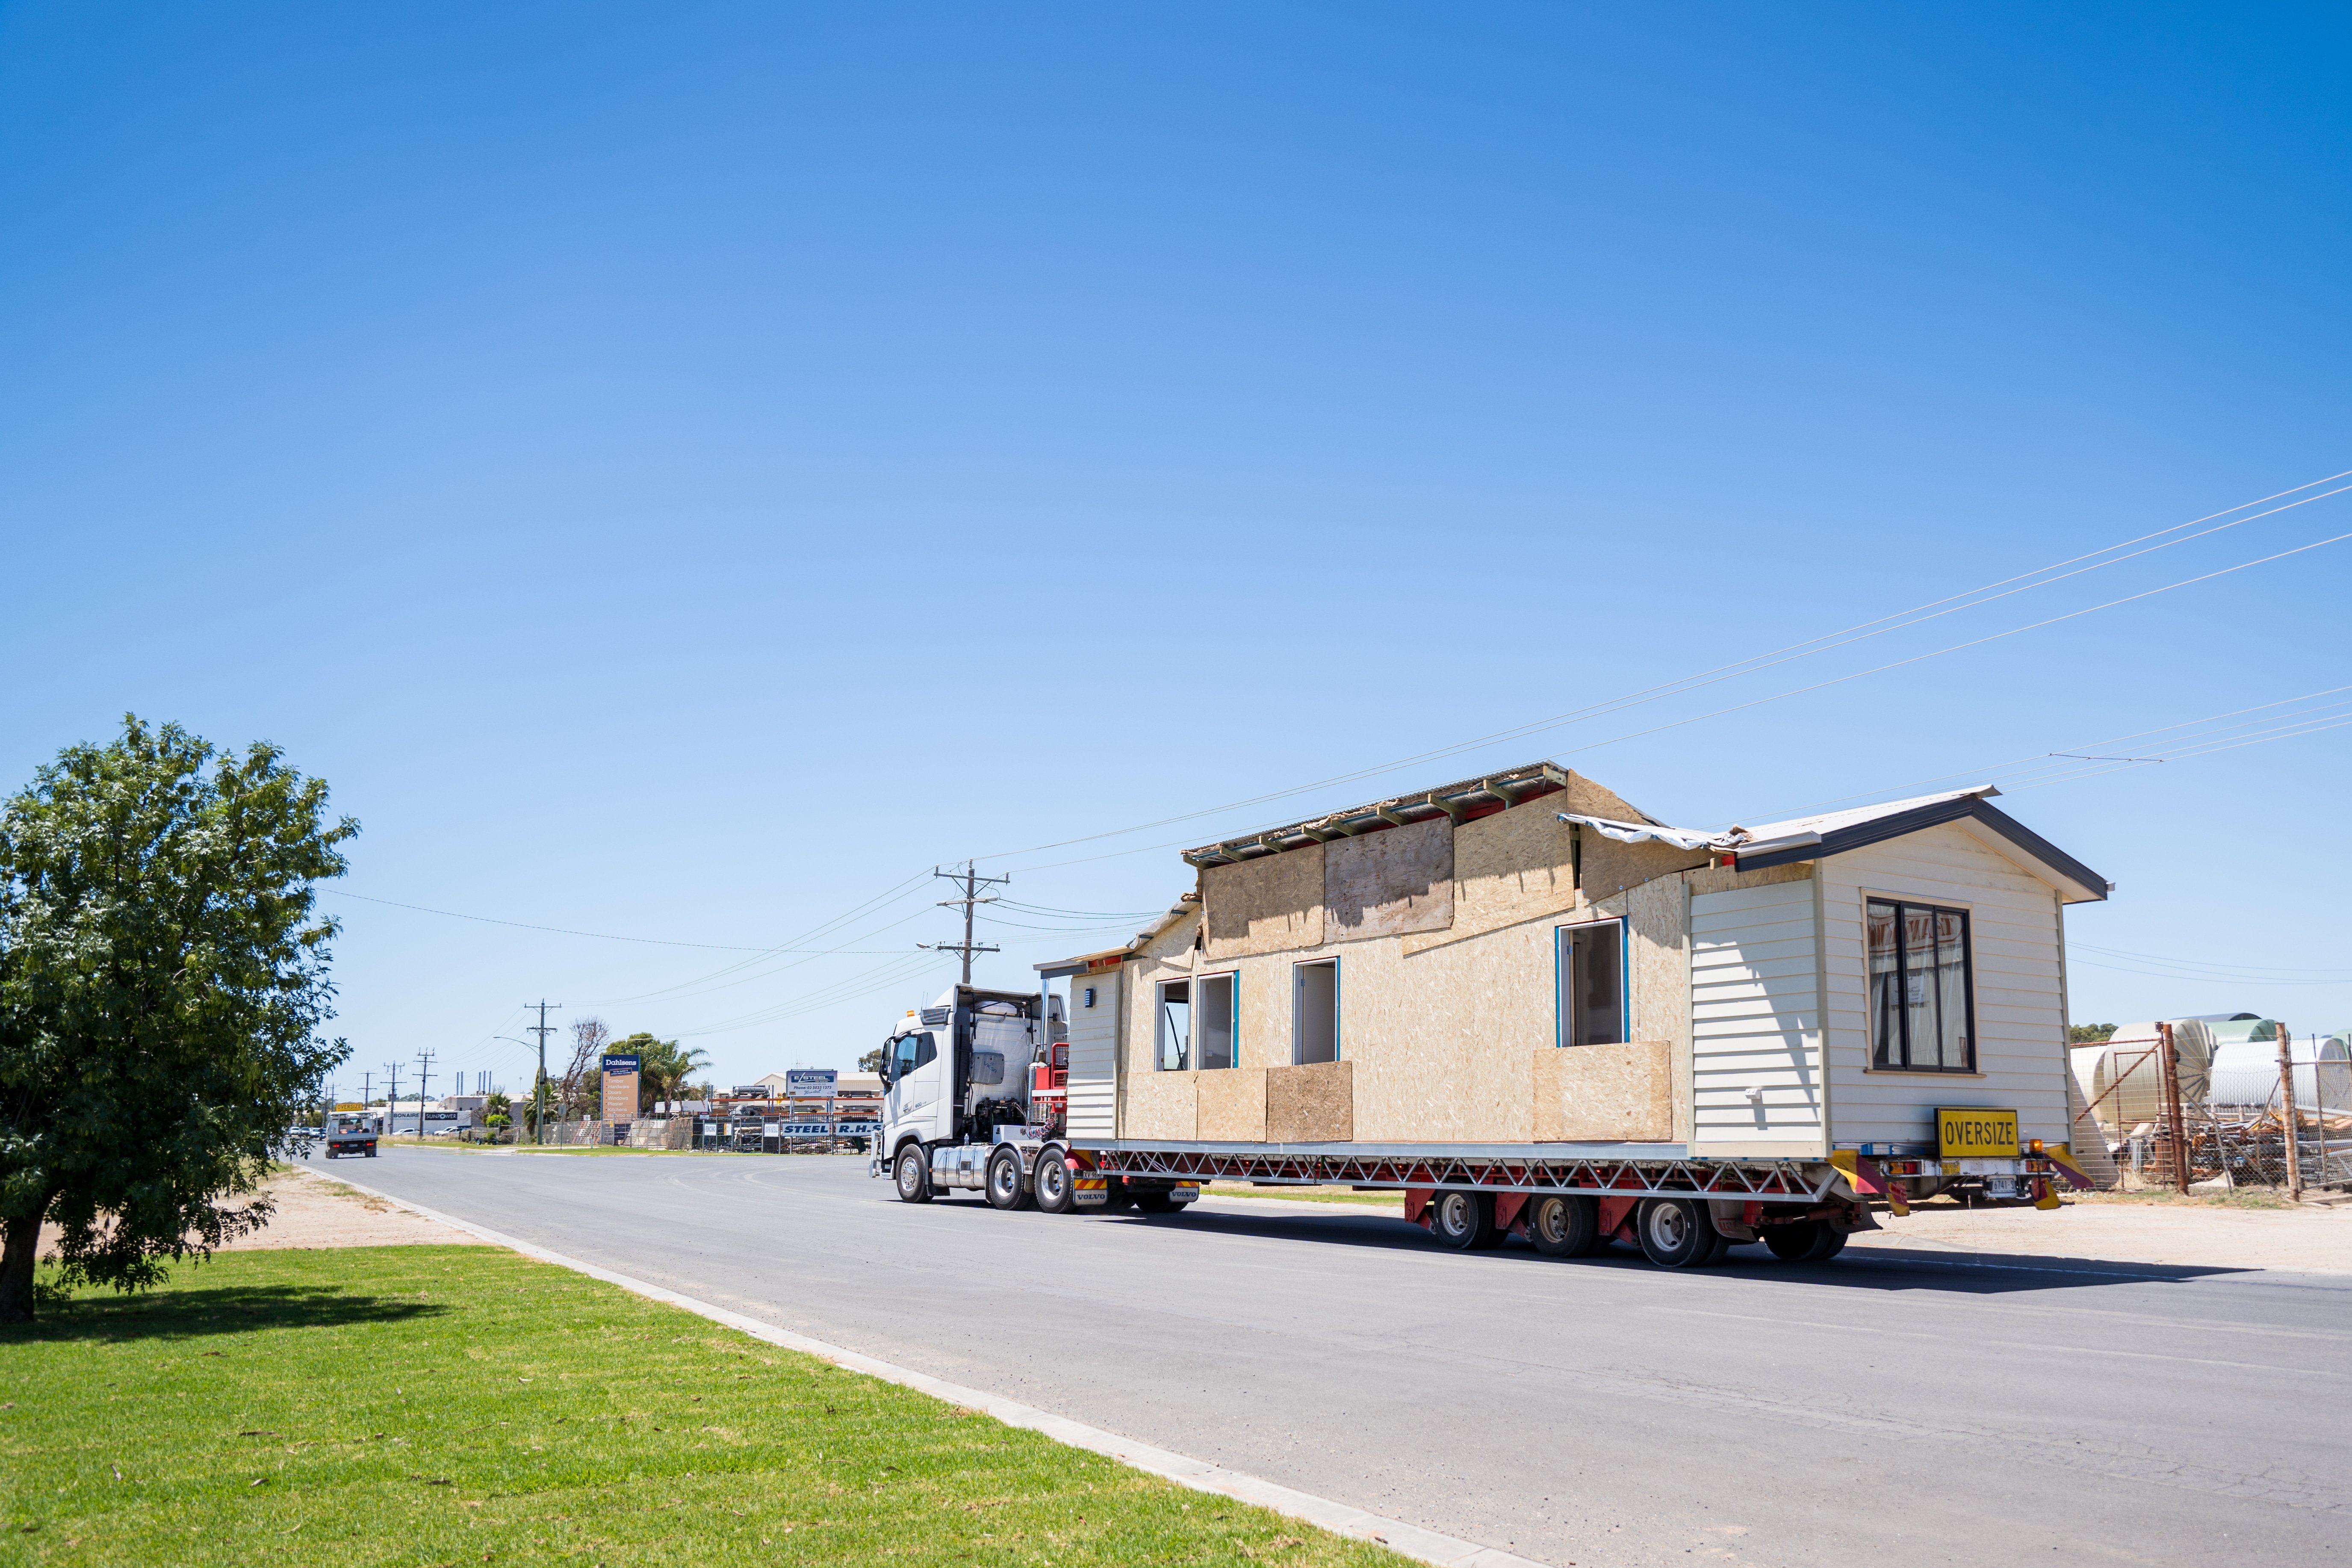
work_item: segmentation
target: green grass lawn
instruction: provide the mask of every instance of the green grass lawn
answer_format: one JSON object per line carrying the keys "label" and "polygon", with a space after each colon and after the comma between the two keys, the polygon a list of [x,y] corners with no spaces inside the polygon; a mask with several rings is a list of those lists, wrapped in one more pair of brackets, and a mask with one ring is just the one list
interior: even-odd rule
{"label": "green grass lawn", "polygon": [[1399,1565],[1408,1560],[1273,1513],[1180,1488],[1030,1432],[757,1342],[688,1313],[498,1248],[404,1247],[225,1254],[143,1298],[85,1292],[31,1327],[0,1329],[0,1563],[938,1563]]}

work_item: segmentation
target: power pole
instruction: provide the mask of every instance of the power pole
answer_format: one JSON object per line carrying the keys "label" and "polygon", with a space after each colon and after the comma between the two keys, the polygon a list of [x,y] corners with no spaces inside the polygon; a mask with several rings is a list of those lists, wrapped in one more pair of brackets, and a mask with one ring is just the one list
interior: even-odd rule
{"label": "power pole", "polygon": [[963,897],[939,901],[939,907],[961,907],[964,910],[962,943],[918,943],[920,949],[959,952],[961,956],[961,983],[969,986],[972,977],[972,956],[978,952],[1000,952],[999,946],[974,943],[974,912],[976,905],[996,901],[995,896],[981,897],[976,893],[979,886],[1009,884],[1010,877],[977,878],[973,863],[968,860],[964,873],[944,872],[935,867],[934,877],[962,883]]}
{"label": "power pole", "polygon": [[429,1069],[433,1053],[428,1050],[421,1050],[419,1054],[420,1078],[417,1132],[421,1144],[425,1135],[425,1098],[429,1079]]}
{"label": "power pole", "polygon": [[396,1133],[395,1117],[397,1105],[397,1076],[398,1067],[396,1063],[386,1065],[388,1082],[387,1111],[383,1133],[388,1138]]}
{"label": "power pole", "polygon": [[536,1026],[526,1026],[526,1032],[533,1032],[537,1037],[539,1052],[539,1068],[535,1087],[534,1142],[544,1145],[544,1123],[546,1109],[546,1066],[545,1037],[553,1028],[546,1023],[546,1016],[551,1005],[560,1010],[562,1005],[550,1005],[542,999],[540,1003],[525,1006],[536,1006],[540,1021]]}

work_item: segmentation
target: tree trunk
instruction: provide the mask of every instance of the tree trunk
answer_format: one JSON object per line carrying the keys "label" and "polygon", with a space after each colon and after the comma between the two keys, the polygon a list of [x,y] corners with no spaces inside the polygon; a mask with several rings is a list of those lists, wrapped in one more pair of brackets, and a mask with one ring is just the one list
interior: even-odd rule
{"label": "tree trunk", "polygon": [[5,1253],[0,1253],[0,1323],[28,1323],[34,1321],[34,1277],[44,1204],[31,1217],[8,1217],[5,1226]]}

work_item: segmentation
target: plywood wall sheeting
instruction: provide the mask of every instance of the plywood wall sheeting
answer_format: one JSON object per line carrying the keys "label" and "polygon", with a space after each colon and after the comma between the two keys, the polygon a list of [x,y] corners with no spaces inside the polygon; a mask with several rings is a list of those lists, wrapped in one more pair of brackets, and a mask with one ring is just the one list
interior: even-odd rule
{"label": "plywood wall sheeting", "polygon": [[[1115,969],[1098,974],[1073,976],[1070,982],[1070,1003],[1067,1010],[1069,1057],[1067,1124],[1073,1136],[1106,1138],[1116,1137],[1117,1060],[1119,1034],[1120,970]],[[1091,1008],[1082,1005],[1087,988],[1095,990],[1096,1005]]]}
{"label": "plywood wall sheeting", "polygon": [[1242,956],[1318,946],[1325,941],[1324,880],[1326,850],[1319,845],[1203,869],[1199,879],[1207,922],[1207,955],[1214,963]]}
{"label": "plywood wall sheeting", "polygon": [[1194,1141],[1198,1135],[1196,1074],[1189,1072],[1146,1072],[1130,1075],[1125,1088],[1120,1137],[1132,1140]]}
{"label": "plywood wall sheeting", "polygon": [[1325,939],[1336,942],[1449,929],[1453,923],[1454,893],[1454,823],[1443,817],[1329,842],[1323,847]]}
{"label": "plywood wall sheeting", "polygon": [[1531,1059],[1534,1090],[1533,1135],[1538,1142],[1663,1142],[1672,1138],[1674,1122],[1669,1058],[1672,1047],[1664,1041],[1538,1049]]}
{"label": "plywood wall sheeting", "polygon": [[[2050,886],[1958,824],[1948,824],[1822,860],[1828,1000],[1826,1031],[1832,1142],[1840,1143],[1932,1138],[1932,1112],[1939,1104],[2018,1110],[2021,1137],[2064,1142],[2069,1137],[2057,917]],[[1864,899],[1870,892],[1971,910],[1979,1076],[1878,1072],[1869,1068]]]}
{"label": "plywood wall sheeting", "polygon": [[1193,1072],[1197,1107],[1197,1136],[1205,1142],[1262,1142],[1267,1139],[1268,1111],[1267,1071],[1262,1068],[1237,1068]]}
{"label": "plywood wall sheeting", "polygon": [[[1689,918],[1693,1141],[1698,1144],[1783,1142],[1818,1152],[1823,1144],[1821,1029],[1813,882],[1783,880],[1692,895]],[[1750,1088],[1761,1090],[1760,1102],[1747,1098]]]}
{"label": "plywood wall sheeting", "polygon": [[1340,949],[1341,1051],[1355,1065],[1356,1138],[1372,1142],[1525,1142],[1532,1139],[1533,1086],[1528,1051],[1557,1038],[1550,925],[1529,922],[1466,942],[1408,955],[1400,938],[1354,944]]}
{"label": "plywood wall sheeting", "polygon": [[1266,1142],[1284,1143],[1347,1142],[1354,1140],[1355,1063],[1345,1060],[1289,1066],[1270,1069],[1265,1076],[1265,1127]]}

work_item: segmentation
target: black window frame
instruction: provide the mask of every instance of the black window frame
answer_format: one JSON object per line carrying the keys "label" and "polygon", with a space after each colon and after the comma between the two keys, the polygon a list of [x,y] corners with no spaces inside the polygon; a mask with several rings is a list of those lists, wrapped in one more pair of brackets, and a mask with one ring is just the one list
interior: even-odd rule
{"label": "black window frame", "polygon": [[[1864,913],[1865,1006],[1867,1011],[1871,1068],[1874,1071],[1974,1075],[1978,1073],[1978,1038],[1974,1022],[1973,942],[1972,910],[1964,907],[1942,905],[1898,896],[1865,893]],[[1925,1065],[1916,1062],[1910,1030],[1910,1007],[1907,1003],[1910,950],[1906,938],[1908,911],[1958,918],[1961,981],[1963,1064],[1947,1067],[1939,1059]],[[1893,910],[1895,936],[1895,1041],[1882,1040],[1879,1002],[1868,990],[1874,983],[1869,936],[1873,910],[1880,905]],[[1892,1059],[1887,1045],[1900,1044],[1901,1060]],[[1940,1058],[1940,1040],[1936,1054]]]}

